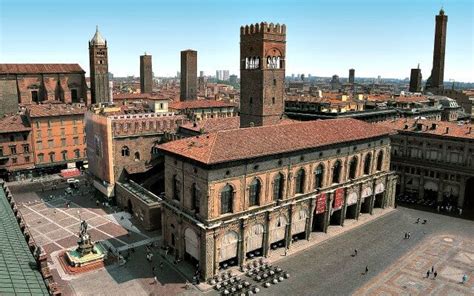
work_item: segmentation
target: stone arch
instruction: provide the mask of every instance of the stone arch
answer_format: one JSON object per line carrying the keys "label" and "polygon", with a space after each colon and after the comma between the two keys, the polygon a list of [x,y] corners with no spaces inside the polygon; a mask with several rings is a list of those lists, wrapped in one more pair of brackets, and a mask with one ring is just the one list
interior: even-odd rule
{"label": "stone arch", "polygon": [[247,237],[247,246],[246,251],[249,252],[259,249],[263,247],[264,229],[264,225],[260,223],[251,226]]}
{"label": "stone arch", "polygon": [[220,243],[219,262],[225,261],[229,259],[237,257],[239,236],[237,232],[231,230],[222,236]]}
{"label": "stone arch", "polygon": [[280,215],[275,219],[271,225],[270,234],[270,243],[272,243],[280,241],[285,239],[286,235],[286,227],[288,223],[288,220],[285,215]]}
{"label": "stone arch", "polygon": [[191,256],[192,257],[199,261],[200,253],[200,246],[199,242],[200,242],[198,234],[191,228],[189,226],[187,229],[186,227],[184,234],[185,248],[185,252]]}
{"label": "stone arch", "polygon": [[301,233],[306,231],[306,224],[308,215],[308,211],[306,209],[300,208],[299,211],[295,212],[292,217],[291,234],[294,235]]}

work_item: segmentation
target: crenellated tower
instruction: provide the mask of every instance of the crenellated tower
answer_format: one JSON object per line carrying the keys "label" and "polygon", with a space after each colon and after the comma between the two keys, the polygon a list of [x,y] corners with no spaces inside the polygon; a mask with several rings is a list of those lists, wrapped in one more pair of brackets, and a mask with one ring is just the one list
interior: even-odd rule
{"label": "crenellated tower", "polygon": [[92,98],[92,103],[109,102],[110,97],[108,71],[108,56],[107,41],[103,38],[96,26],[96,31],[94,36],[89,42],[90,73],[91,94]]}
{"label": "crenellated tower", "polygon": [[284,25],[263,22],[259,24],[242,26],[240,33],[240,58],[241,80],[240,111],[240,127],[271,125],[279,122],[284,112],[284,93],[285,71],[286,41],[286,26]]}

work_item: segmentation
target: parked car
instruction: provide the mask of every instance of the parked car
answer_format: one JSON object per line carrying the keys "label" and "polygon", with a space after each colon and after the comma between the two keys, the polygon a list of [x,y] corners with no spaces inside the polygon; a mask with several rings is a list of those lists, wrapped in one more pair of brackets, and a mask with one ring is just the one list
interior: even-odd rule
{"label": "parked car", "polygon": [[81,182],[77,179],[73,178],[70,178],[65,181],[70,184],[78,183]]}

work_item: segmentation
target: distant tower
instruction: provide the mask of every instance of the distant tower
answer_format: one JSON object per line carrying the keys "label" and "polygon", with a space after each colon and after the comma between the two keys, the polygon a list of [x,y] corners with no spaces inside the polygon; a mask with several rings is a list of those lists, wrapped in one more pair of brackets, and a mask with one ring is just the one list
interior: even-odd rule
{"label": "distant tower", "polygon": [[286,56],[286,26],[272,23],[268,24],[263,22],[259,24],[241,27],[240,38],[241,84],[240,107],[240,127],[260,126],[276,124],[280,121],[284,111],[285,56]]}
{"label": "distant tower", "polygon": [[418,64],[418,68],[415,68],[411,69],[411,72],[409,90],[411,92],[421,92],[421,88],[422,78],[421,70]]}
{"label": "distant tower", "polygon": [[439,13],[436,17],[435,34],[434,44],[433,61],[433,67],[431,73],[431,75],[428,79],[426,85],[427,90],[434,90],[443,89],[444,73],[445,51],[446,42],[447,26],[448,17],[442,8]]}
{"label": "distant tower", "polygon": [[141,93],[150,93],[152,92],[153,84],[152,63],[152,56],[145,53],[144,55],[140,56],[140,85]]}
{"label": "distant tower", "polygon": [[349,69],[349,83],[352,84],[354,83],[355,79],[355,70],[353,69]]}
{"label": "distant tower", "polygon": [[101,35],[97,26],[96,31],[94,36],[89,42],[90,75],[92,103],[109,102],[110,98],[109,85],[108,62],[108,55],[107,42]]}
{"label": "distant tower", "polygon": [[191,50],[181,51],[181,69],[180,92],[180,101],[193,100],[197,99],[197,51]]}

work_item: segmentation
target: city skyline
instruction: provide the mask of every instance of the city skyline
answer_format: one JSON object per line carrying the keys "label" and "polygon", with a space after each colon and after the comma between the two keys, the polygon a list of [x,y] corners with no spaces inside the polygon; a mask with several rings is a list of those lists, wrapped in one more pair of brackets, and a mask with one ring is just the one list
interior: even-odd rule
{"label": "city skyline", "polygon": [[[328,77],[335,74],[345,78],[350,68],[356,69],[356,77],[378,77],[403,79],[410,76],[410,70],[420,63],[424,80],[430,76],[432,62],[435,17],[442,5],[448,16],[445,80],[472,82],[474,77],[473,38],[473,5],[467,1],[448,2],[430,1],[391,1],[382,5],[375,1],[365,1],[354,3],[347,1],[318,1],[314,3],[305,0],[292,3],[262,1],[257,4],[232,1],[223,5],[217,1],[207,1],[203,3],[195,1],[162,1],[156,4],[148,0],[131,6],[123,2],[105,3],[81,2],[81,6],[54,1],[39,4],[32,1],[2,2],[2,20],[1,48],[0,53],[2,63],[79,63],[89,76],[87,43],[94,34],[96,24],[108,43],[109,53],[109,71],[116,76],[139,75],[139,56],[146,52],[153,56],[153,71],[156,76],[175,76],[180,67],[180,51],[189,48],[199,51],[198,71],[204,71],[206,75],[213,75],[217,69],[229,69],[231,74],[239,74],[239,42],[240,26],[263,21],[287,24],[287,75],[302,73]],[[42,34],[30,34],[33,21]],[[40,25],[33,16],[41,15]],[[76,17],[70,19],[72,10]],[[186,12],[179,8],[186,6]],[[25,4],[30,8],[25,11]]]}

